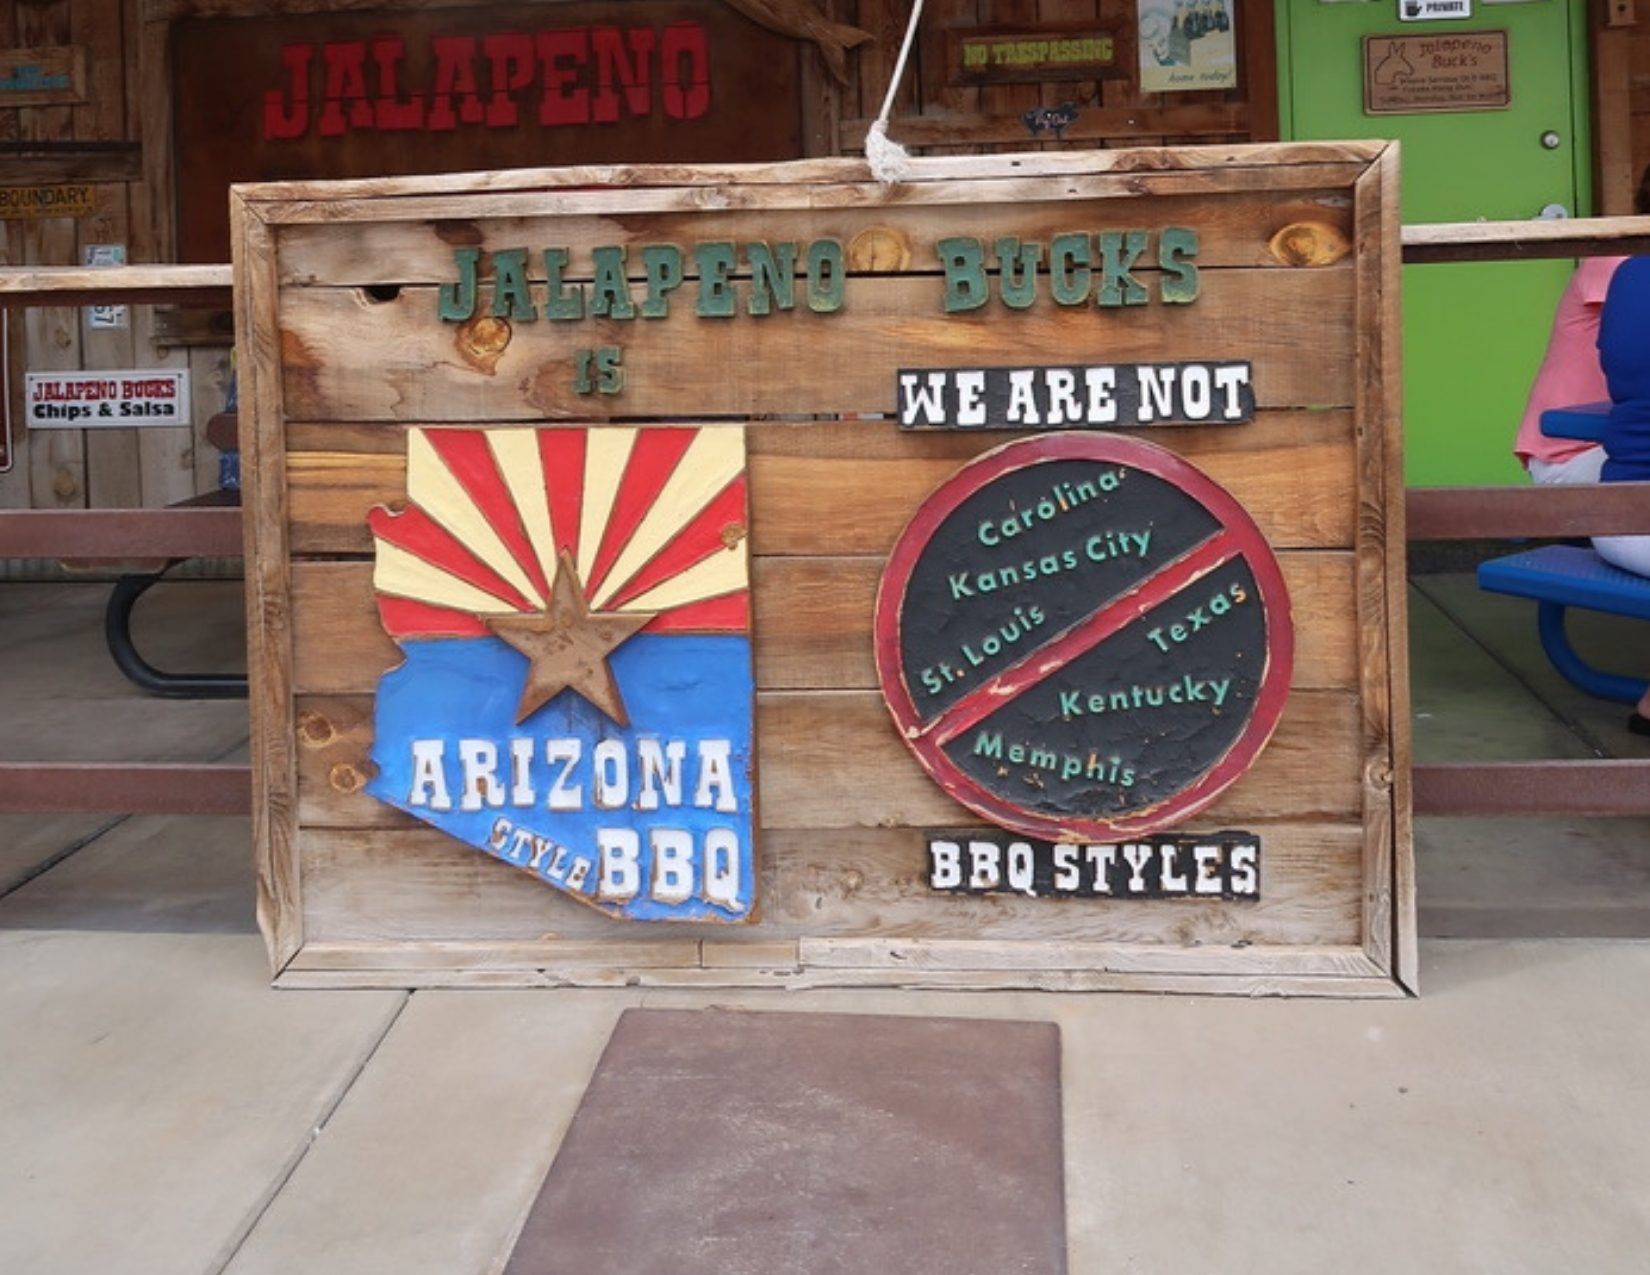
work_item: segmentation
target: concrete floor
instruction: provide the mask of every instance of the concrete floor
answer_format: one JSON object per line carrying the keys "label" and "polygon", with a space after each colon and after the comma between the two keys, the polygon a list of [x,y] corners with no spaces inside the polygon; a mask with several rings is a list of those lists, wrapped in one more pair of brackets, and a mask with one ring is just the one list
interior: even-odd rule
{"label": "concrete floor", "polygon": [[[1650,1260],[1650,942],[1650,826],[1644,821],[1427,820],[1418,829],[1425,994],[1418,1002],[1358,1003],[1021,994],[541,992],[272,992],[254,926],[245,819],[9,817],[0,826],[0,1273],[464,1275],[497,1270],[622,1007],[701,1004],[1054,1019],[1064,1030],[1068,1235],[1073,1272],[1641,1272]],[[1479,595],[1466,577],[1430,577],[1412,592],[1418,754],[1423,758],[1624,755],[1647,744],[1622,730],[1623,709],[1578,697],[1545,668],[1525,606]],[[126,689],[101,649],[99,588],[4,584],[0,596],[0,698],[8,707],[0,754],[11,758],[226,758],[245,741],[244,705],[149,702]],[[237,586],[181,584],[143,604],[139,639],[158,664],[227,667],[237,646]],[[1581,641],[1650,661],[1643,628],[1599,623]]]}

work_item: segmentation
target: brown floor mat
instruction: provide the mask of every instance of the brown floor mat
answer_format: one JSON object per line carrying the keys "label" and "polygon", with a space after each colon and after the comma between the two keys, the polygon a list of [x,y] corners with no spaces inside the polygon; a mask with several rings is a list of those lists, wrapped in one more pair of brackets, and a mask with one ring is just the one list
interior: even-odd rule
{"label": "brown floor mat", "polygon": [[1065,1270],[1059,1027],[1046,1023],[778,1012],[632,1010],[619,1020],[516,1245],[505,1275],[1055,1275]]}

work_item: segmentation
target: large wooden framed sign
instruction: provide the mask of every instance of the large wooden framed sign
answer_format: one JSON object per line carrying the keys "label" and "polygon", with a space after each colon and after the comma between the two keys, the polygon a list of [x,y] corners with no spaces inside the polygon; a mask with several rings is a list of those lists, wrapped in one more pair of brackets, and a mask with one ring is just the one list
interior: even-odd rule
{"label": "large wooden framed sign", "polygon": [[[236,188],[232,196],[246,482],[260,915],[280,986],[541,985],[1022,987],[1384,996],[1415,988],[1397,378],[1396,154],[1370,142],[924,159],[908,181],[883,187],[849,159],[770,166],[597,167]],[[1304,257],[1274,248],[1304,233],[1348,248]]]}

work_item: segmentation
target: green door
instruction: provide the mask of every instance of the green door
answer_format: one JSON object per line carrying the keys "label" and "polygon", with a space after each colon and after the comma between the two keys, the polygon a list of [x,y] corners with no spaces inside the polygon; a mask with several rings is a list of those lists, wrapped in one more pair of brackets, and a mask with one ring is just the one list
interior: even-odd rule
{"label": "green door", "polygon": [[[1473,0],[1469,19],[1402,23],[1397,0],[1326,3],[1321,0],[1279,0],[1280,101],[1284,137],[1294,139],[1396,138],[1401,144],[1402,207],[1404,223],[1534,218],[1555,204],[1571,216],[1589,213],[1588,162],[1583,0],[1541,0],[1490,4]],[[1413,485],[1503,483],[1523,477],[1510,449],[1529,386],[1544,350],[1553,310],[1573,262],[1538,262],[1417,265],[1403,270],[1404,418],[1407,481]],[[1364,36],[1442,37],[1481,32],[1507,32],[1510,106],[1436,113],[1366,114],[1364,108]]]}

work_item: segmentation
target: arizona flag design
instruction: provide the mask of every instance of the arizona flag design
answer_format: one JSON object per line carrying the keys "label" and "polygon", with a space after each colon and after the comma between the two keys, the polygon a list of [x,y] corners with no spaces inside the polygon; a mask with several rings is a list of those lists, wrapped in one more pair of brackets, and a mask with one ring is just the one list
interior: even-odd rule
{"label": "arizona flag design", "polygon": [[376,550],[374,585],[383,626],[404,650],[405,662],[382,677],[376,697],[371,795],[614,916],[643,920],[743,921],[755,904],[753,734],[744,430],[730,425],[702,428],[413,428],[408,431],[407,506],[369,514]]}

